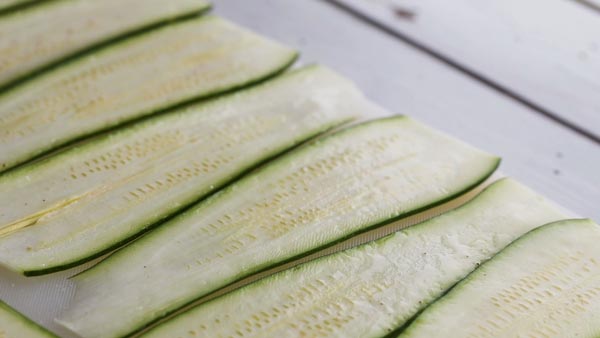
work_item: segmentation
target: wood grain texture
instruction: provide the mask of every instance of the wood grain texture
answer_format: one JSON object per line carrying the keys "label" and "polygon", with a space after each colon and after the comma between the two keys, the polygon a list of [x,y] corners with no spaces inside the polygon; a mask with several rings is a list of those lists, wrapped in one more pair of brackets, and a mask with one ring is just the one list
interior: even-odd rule
{"label": "wood grain texture", "polygon": [[450,2],[441,0],[337,0],[360,11],[453,60],[468,69],[487,78],[544,110],[586,131],[598,141],[600,137],[600,47],[600,20],[598,13],[572,1],[560,0],[533,0],[529,1],[511,0],[459,0]]}
{"label": "wood grain texture", "polygon": [[[463,74],[384,34],[365,25],[342,12],[318,0],[291,1],[269,0],[216,0],[217,13],[303,50],[303,62],[321,62],[331,66],[352,79],[374,100],[393,111],[410,115],[475,145],[503,156],[505,160],[501,169],[577,213],[600,220],[600,211],[597,206],[600,199],[600,152],[592,143],[539,116],[535,113],[468,78]],[[7,271],[0,270],[0,298],[17,306],[33,318],[56,330],[52,319],[64,310],[73,294],[73,283],[65,277],[80,271],[79,268],[52,275],[26,279],[19,276],[6,277]],[[361,242],[374,239],[368,232]],[[62,337],[74,337],[63,331],[59,331]]]}
{"label": "wood grain texture", "polygon": [[322,1],[280,1],[256,0],[240,2],[233,0],[215,0],[215,12],[263,34],[295,47],[302,51],[302,62],[320,62],[333,68],[352,79],[374,101],[395,112],[409,115],[484,149],[502,156],[504,160],[500,169],[580,215],[600,219],[600,210],[596,207],[600,201],[600,148],[588,140],[542,117],[518,103],[501,95],[428,56],[366,25]]}

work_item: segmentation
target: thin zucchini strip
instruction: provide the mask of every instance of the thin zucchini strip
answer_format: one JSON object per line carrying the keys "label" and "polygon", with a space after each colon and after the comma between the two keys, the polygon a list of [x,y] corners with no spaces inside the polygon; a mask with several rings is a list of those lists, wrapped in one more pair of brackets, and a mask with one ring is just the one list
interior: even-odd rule
{"label": "thin zucchini strip", "polygon": [[261,37],[216,17],[203,17],[170,25],[110,46],[97,53],[79,59],[20,86],[0,96],[0,170],[19,164],[65,143],[114,126],[129,120],[154,113],[184,102],[217,94],[248,85],[274,75],[290,65],[297,56],[293,50]]}
{"label": "thin zucchini strip", "polygon": [[[517,237],[541,224],[563,217],[541,197],[511,179],[505,179],[493,184],[468,203],[459,208],[376,241],[312,261],[276,274],[191,309],[149,331],[143,338],[179,337],[383,337],[401,325],[477,266],[482,261],[488,259]],[[442,334],[432,334],[427,337],[456,337],[441,330]]]}
{"label": "thin zucchini strip", "polygon": [[5,338],[58,338],[58,337],[35,323],[9,306],[7,304],[0,300],[0,337]]}
{"label": "thin zucchini strip", "polygon": [[14,9],[19,8],[26,5],[44,1],[45,0],[0,0],[0,14],[7,11]]}
{"label": "thin zucchini strip", "polygon": [[239,181],[110,257],[95,267],[75,277],[76,287],[75,299],[60,321],[65,326],[83,337],[117,337],[133,332],[200,297],[256,272],[308,253],[379,225],[388,220],[402,217],[443,202],[467,191],[487,178],[499,164],[497,158],[422,125],[407,117],[396,116],[357,125],[316,141],[284,156]]}
{"label": "thin zucchini strip", "polygon": [[369,104],[351,83],[325,68],[313,66],[292,72],[256,87],[209,102],[193,105],[134,125],[40,162],[0,176],[1,205],[0,220],[0,264],[29,276],[56,271],[85,262],[121,244],[162,219],[201,198],[257,164],[325,130],[348,121],[361,114]]}
{"label": "thin zucchini strip", "polygon": [[[206,0],[55,0],[51,1],[36,1],[40,4],[0,16],[0,89],[8,84],[92,47],[131,33],[182,17],[197,14],[208,9],[210,5]],[[30,0],[0,0],[0,11],[34,2]]]}
{"label": "thin zucchini strip", "polygon": [[400,336],[404,338],[431,337],[442,331],[446,337],[516,337],[595,338],[600,336],[600,226],[589,220],[580,219],[557,222],[541,227],[522,237],[467,277],[446,295],[424,311]]}

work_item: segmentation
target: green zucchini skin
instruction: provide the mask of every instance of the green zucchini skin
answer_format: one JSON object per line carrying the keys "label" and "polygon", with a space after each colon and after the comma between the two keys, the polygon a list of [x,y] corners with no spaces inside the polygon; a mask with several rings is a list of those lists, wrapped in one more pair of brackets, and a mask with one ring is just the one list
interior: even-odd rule
{"label": "green zucchini skin", "polygon": [[320,133],[356,118],[370,105],[353,84],[326,68],[311,66],[290,72],[268,82],[214,100],[191,105],[168,114],[159,116],[117,131],[47,159],[0,176],[0,190],[5,191],[4,210],[0,214],[0,242],[0,264],[29,276],[45,274],[75,266],[102,255],[160,225],[168,218],[270,159]]}
{"label": "green zucchini skin", "polygon": [[7,338],[57,338],[59,337],[43,328],[0,300],[0,337]]}
{"label": "green zucchini skin", "polygon": [[[116,337],[130,334],[207,294],[254,273],[283,263],[383,224],[388,220],[397,219],[434,205],[467,191],[490,175],[498,165],[499,159],[430,129],[406,117],[395,116],[359,124],[308,144],[268,164],[106,259],[95,267],[75,277],[77,292],[71,307],[59,320],[62,325],[80,335],[92,337]],[[155,302],[152,289],[166,289],[158,284],[167,282],[179,285],[173,293],[163,293]],[[107,306],[120,319],[97,315]],[[124,280],[136,280],[136,290],[130,290]],[[105,329],[106,324],[98,323],[105,320],[113,323],[110,331]],[[438,189],[426,182],[431,179],[444,188]],[[169,266],[181,271],[170,271],[167,277],[162,275]],[[129,312],[140,305],[144,311]],[[457,171],[455,167],[469,167],[469,170]]]}
{"label": "green zucchini skin", "polygon": [[240,89],[265,80],[281,72],[292,64],[297,57],[295,51],[216,17],[205,16],[199,19],[184,20],[109,46],[96,53],[75,60],[22,85],[16,87],[0,96],[0,122],[6,127],[0,135],[0,171],[22,164],[62,146],[137,119],[165,112],[172,108]]}
{"label": "green zucchini skin", "polygon": [[[0,90],[9,88],[38,74],[56,67],[64,62],[69,61],[109,44],[177,20],[199,15],[209,10],[211,6],[206,0],[174,0],[169,2],[150,0],[105,0],[101,1],[71,0],[16,0],[0,3],[0,30],[8,35],[0,45],[0,49],[10,45],[12,54],[5,53],[0,60],[9,65],[3,68],[0,74]],[[32,48],[37,48],[32,56],[28,51]],[[87,26],[86,21],[92,22],[93,26]]]}
{"label": "green zucchini skin", "polygon": [[[398,337],[406,338],[431,336],[431,332],[444,332],[451,337],[513,337],[517,335],[564,338],[573,337],[600,337],[599,317],[600,307],[595,299],[600,288],[599,268],[600,254],[597,244],[600,240],[600,226],[589,219],[568,219],[547,224],[531,231],[513,242],[462,280],[445,295],[425,309]],[[553,316],[559,314],[560,320]]]}
{"label": "green zucchini skin", "polygon": [[0,15],[5,15],[11,12],[24,9],[25,8],[30,6],[35,5],[43,1],[48,1],[46,0],[3,0],[5,1],[0,1]]}
{"label": "green zucchini skin", "polygon": [[[517,237],[548,220],[559,219],[563,215],[543,198],[510,179],[504,179],[493,184],[473,199],[457,209],[370,243],[324,257],[275,274],[197,306],[153,328],[141,336],[145,338],[174,337],[188,334],[201,336],[285,337],[315,336],[324,337],[380,337],[392,332],[486,259],[492,256]],[[474,245],[467,249],[467,243]]]}

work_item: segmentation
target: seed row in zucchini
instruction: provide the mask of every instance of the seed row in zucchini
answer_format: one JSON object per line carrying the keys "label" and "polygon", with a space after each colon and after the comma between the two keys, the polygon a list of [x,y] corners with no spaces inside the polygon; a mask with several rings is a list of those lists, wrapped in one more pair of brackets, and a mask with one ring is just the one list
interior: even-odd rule
{"label": "seed row in zucchini", "polygon": [[432,337],[442,331],[446,337],[544,337],[567,338],[571,337],[590,338],[600,337],[600,226],[589,220],[580,219],[556,222],[537,229],[519,239],[475,271],[462,281],[445,296],[426,309],[399,337],[405,338]]}
{"label": "seed row in zucchini", "polygon": [[230,186],[110,257],[98,265],[74,278],[76,285],[75,299],[60,321],[68,328],[85,337],[115,337],[130,333],[200,297],[256,272],[308,253],[378,225],[387,220],[406,216],[464,193],[487,178],[499,164],[497,158],[426,127],[406,117],[397,116],[367,122],[343,130],[289,153]]}
{"label": "seed row in zucchini", "polygon": [[291,72],[258,86],[208,102],[195,104],[117,131],[97,140],[45,160],[0,176],[1,205],[0,218],[0,263],[10,269],[32,275],[55,271],[86,261],[125,241],[151,225],[225,184],[251,167],[321,132],[359,116],[369,104],[353,84],[327,69],[315,66]]}
{"label": "seed row in zucchini", "polygon": [[12,308],[2,301],[0,299],[0,338],[56,338],[56,336],[32,321]]}
{"label": "seed row in zucchini", "polygon": [[[203,304],[183,313],[146,333],[143,338],[178,337],[382,337],[393,331],[472,270],[482,261],[486,260],[522,234],[546,222],[558,219],[563,216],[538,195],[514,181],[505,178],[489,187],[468,203],[459,208],[376,241],[318,259],[276,274]],[[427,337],[454,337],[441,330]]]}
{"label": "seed row in zucchini", "polygon": [[[0,17],[0,31],[2,35],[0,42],[0,88],[8,84],[98,44],[165,22],[199,13],[209,8],[209,3],[204,0],[91,0],[56,0],[54,1],[40,1],[34,6],[8,13]],[[16,6],[32,2],[31,0],[1,0],[0,11]]]}
{"label": "seed row in zucchini", "polygon": [[203,17],[179,22],[112,45],[96,53],[79,59],[20,86],[0,96],[0,170],[19,164],[67,142],[139,117],[157,112],[189,100],[205,97],[239,88],[266,78],[289,66],[297,56],[293,50],[261,37],[216,17]]}

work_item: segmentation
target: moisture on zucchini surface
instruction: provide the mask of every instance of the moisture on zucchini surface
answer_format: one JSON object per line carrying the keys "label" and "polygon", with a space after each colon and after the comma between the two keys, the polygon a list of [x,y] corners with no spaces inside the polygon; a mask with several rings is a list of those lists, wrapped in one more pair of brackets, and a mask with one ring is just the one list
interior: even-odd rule
{"label": "moisture on zucchini surface", "polygon": [[[489,258],[519,236],[540,225],[563,216],[541,197],[513,180],[504,179],[493,184],[468,203],[459,208],[376,241],[306,263],[290,270],[281,272],[203,304],[183,313],[148,332],[143,338],[174,337],[189,337],[192,332],[200,337],[382,337],[401,326],[417,312],[439,296],[483,261]],[[444,333],[443,337],[455,337]],[[427,337],[440,337],[434,334]]]}
{"label": "moisture on zucchini surface", "polygon": [[296,56],[294,51],[216,17],[203,17],[179,22],[112,45],[96,53],[80,58],[0,95],[0,171],[21,163],[70,141],[142,116],[148,115],[187,101],[213,95],[248,85],[271,76],[289,66]]}
{"label": "moisture on zucchini surface", "polygon": [[305,254],[381,224],[385,221],[405,216],[440,203],[467,191],[487,178],[499,164],[497,158],[422,125],[409,118],[397,116],[368,122],[345,129],[289,153],[237,182],[113,255],[93,268],[75,277],[76,287],[75,299],[60,321],[66,327],[85,337],[115,337],[130,333],[198,298],[253,273]]}
{"label": "moisture on zucchini surface", "polygon": [[445,296],[426,309],[399,337],[406,338],[433,337],[442,331],[446,337],[470,337],[493,338],[498,337],[595,338],[600,336],[600,226],[589,220],[580,219],[555,222],[536,229],[513,243],[462,281]]}
{"label": "moisture on zucchini surface", "polygon": [[28,275],[52,272],[86,261],[125,241],[159,220],[206,195],[262,161],[318,133],[359,116],[370,105],[350,82],[325,68],[313,66],[291,72],[252,88],[211,101],[192,105],[123,129],[55,156],[0,176],[0,264]]}
{"label": "moisture on zucchini surface", "polygon": [[16,311],[2,301],[0,299],[0,338],[56,338],[56,336]]}
{"label": "moisture on zucchini surface", "polygon": [[[0,42],[0,88],[18,79],[29,75],[39,70],[98,44],[178,18],[193,15],[208,9],[209,3],[203,0],[65,0],[41,1],[36,5],[0,16],[0,31],[2,35]],[[0,0],[0,10],[5,10],[11,7],[36,2],[31,0]]]}

